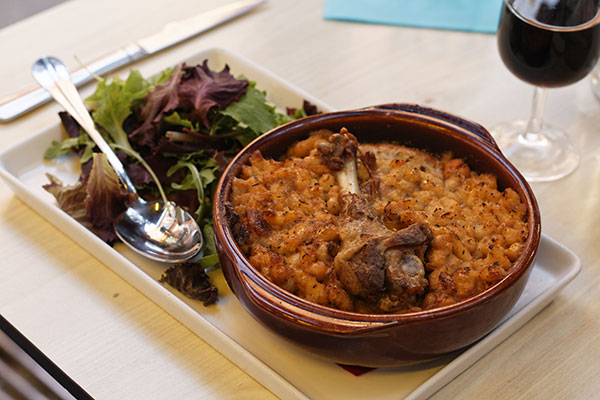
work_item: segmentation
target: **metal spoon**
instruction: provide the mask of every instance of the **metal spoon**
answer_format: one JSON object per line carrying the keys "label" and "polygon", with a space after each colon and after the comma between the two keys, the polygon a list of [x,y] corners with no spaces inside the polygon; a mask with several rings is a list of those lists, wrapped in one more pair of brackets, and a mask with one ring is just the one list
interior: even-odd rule
{"label": "metal spoon", "polygon": [[[153,260],[167,262],[180,262],[190,259],[198,253],[203,245],[203,238],[199,227],[193,217],[183,209],[170,202],[159,201],[147,202],[138,196],[138,200],[128,208],[115,225],[116,235],[127,245],[135,251]],[[71,80],[68,70],[60,60],[52,57],[39,58],[33,65],[32,73],[37,82],[49,92],[51,96],[73,116],[94,141],[105,155],[123,184],[130,193],[137,194],[136,190],[119,159],[108,144],[97,130],[91,117]]]}

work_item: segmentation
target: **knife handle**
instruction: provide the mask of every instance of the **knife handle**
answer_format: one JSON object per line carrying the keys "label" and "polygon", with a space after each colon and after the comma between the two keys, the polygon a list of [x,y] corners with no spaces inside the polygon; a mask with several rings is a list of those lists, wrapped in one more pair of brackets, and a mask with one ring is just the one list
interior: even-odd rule
{"label": "knife handle", "polygon": [[[76,86],[80,86],[92,80],[94,75],[102,75],[129,64],[146,56],[147,54],[141,47],[136,44],[129,44],[118,49],[100,58],[93,61],[84,68],[79,68],[71,73],[72,79]],[[51,97],[46,90],[38,86],[29,88],[0,100],[0,123],[6,123],[50,101]]]}

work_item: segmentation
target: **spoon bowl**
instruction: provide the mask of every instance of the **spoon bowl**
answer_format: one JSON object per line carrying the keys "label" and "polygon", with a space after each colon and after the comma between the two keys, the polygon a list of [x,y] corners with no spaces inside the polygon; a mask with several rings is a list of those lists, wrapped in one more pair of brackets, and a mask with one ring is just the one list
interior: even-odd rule
{"label": "spoon bowl", "polygon": [[200,230],[196,222],[192,216],[181,208],[170,202],[165,203],[161,201],[149,202],[138,200],[125,211],[115,225],[115,233],[123,242],[135,251],[156,261],[171,262],[183,262],[195,256],[200,251],[203,242]]}
{"label": "spoon bowl", "polygon": [[106,156],[127,191],[135,195],[137,199],[120,217],[115,224],[115,233],[125,244],[138,253],[156,261],[176,263],[188,260],[200,252],[203,245],[203,237],[200,229],[194,218],[185,210],[166,199],[161,189],[163,201],[147,202],[139,197],[121,162],[110,146],[96,129],[93,121],[70,77],[68,70],[61,61],[53,57],[42,57],[33,64],[32,73],[37,82],[49,92],[51,96],[69,112],[94,141],[98,147]]}

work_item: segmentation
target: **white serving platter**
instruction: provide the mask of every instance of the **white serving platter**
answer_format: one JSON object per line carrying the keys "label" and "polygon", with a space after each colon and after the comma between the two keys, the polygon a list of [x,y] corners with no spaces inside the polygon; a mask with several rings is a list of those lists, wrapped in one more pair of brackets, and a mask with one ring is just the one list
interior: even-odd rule
{"label": "white serving platter", "polygon": [[[79,172],[77,159],[67,156],[53,162],[43,161],[42,156],[52,141],[62,138],[63,133],[58,123],[0,154],[0,175],[18,197],[128,282],[275,394],[283,399],[362,399],[367,398],[390,399],[422,399],[430,396],[517,330],[554,299],[561,289],[576,276],[581,267],[580,260],[566,247],[543,235],[539,254],[523,294],[511,312],[492,332],[468,349],[433,362],[416,366],[374,370],[357,377],[333,363],[319,359],[296,347],[264,327],[246,312],[228,288],[220,271],[212,272],[212,278],[220,293],[217,305],[204,307],[201,302],[188,299],[169,287],[157,282],[167,266],[141,258],[121,245],[114,248],[107,245],[59,209],[54,200],[41,186],[48,182],[44,174],[52,173],[68,184],[75,182]],[[227,63],[235,76],[242,75],[256,82],[258,88],[267,92],[268,99],[279,107],[300,107],[304,98],[324,111],[331,111],[330,107],[254,63],[222,49],[208,49],[184,61],[190,64],[200,63],[207,58],[212,69],[220,69]]]}

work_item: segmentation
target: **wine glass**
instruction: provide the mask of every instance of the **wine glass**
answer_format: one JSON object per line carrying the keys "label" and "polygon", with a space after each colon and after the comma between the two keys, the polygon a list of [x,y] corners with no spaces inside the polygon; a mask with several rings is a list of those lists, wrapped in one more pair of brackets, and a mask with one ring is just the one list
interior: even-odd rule
{"label": "wine glass", "polygon": [[492,133],[503,152],[529,181],[549,181],[566,176],[576,168],[579,162],[579,154],[570,139],[562,130],[542,123],[547,88],[566,86],[582,79],[593,69],[600,53],[600,0],[505,0],[497,37],[498,48],[502,61],[509,70],[520,79],[535,86],[530,119],[526,121],[514,121],[501,124],[492,129]]}

